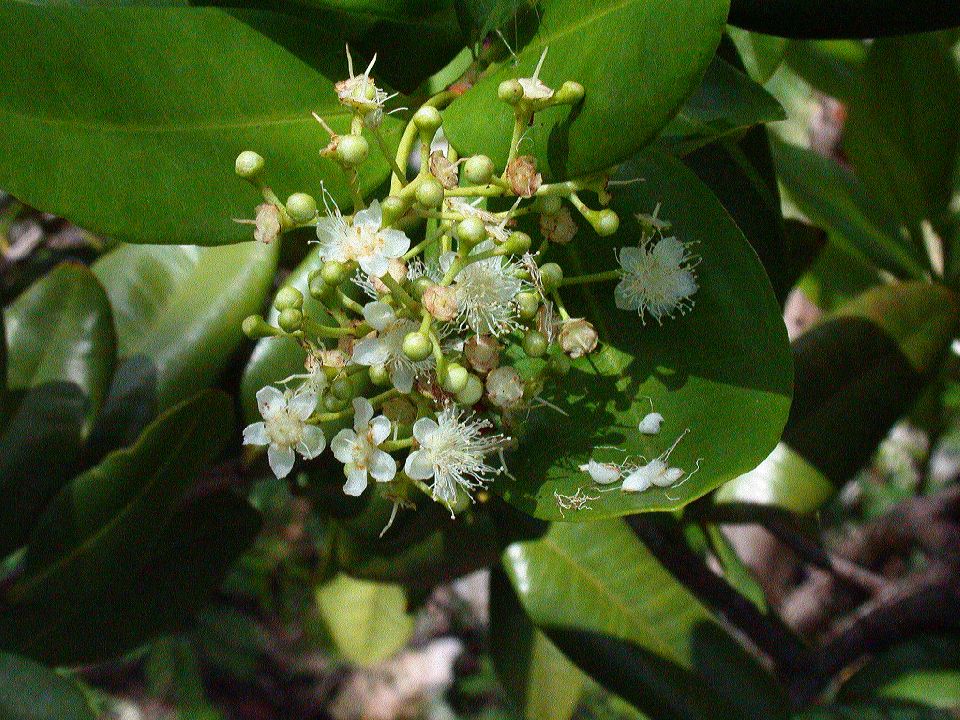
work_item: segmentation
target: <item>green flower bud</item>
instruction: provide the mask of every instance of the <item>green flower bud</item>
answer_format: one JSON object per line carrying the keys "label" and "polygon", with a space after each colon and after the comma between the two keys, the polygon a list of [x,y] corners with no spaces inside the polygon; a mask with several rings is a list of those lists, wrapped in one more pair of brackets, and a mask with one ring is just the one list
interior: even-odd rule
{"label": "green flower bud", "polygon": [[347,278],[348,272],[347,268],[342,262],[331,260],[323,263],[321,267],[320,275],[324,282],[332,287],[336,287],[343,283]]}
{"label": "green flower bud", "polygon": [[466,382],[463,388],[456,395],[456,401],[461,405],[469,407],[474,405],[480,401],[483,397],[484,387],[483,382],[475,375],[469,373]]}
{"label": "green flower bud", "polygon": [[336,379],[331,386],[331,392],[340,399],[345,401],[349,401],[353,399],[355,393],[353,384],[348,377],[343,376]]}
{"label": "green flower bud", "polygon": [[450,363],[447,368],[447,371],[442,383],[443,389],[455,395],[465,389],[470,375],[466,369],[458,363]]}
{"label": "green flower bud", "polygon": [[466,160],[463,167],[463,175],[468,182],[478,185],[483,185],[489,183],[495,170],[493,162],[490,158],[484,155],[475,155]]}
{"label": "green flower bud", "polygon": [[442,123],[442,118],[439,112],[435,107],[429,106],[423,106],[413,115],[413,121],[418,129],[428,134],[432,137],[440,127]]}
{"label": "green flower bud", "polygon": [[370,367],[369,372],[369,376],[373,384],[379,386],[385,386],[391,383],[390,375],[384,365],[375,365]]}
{"label": "green flower bud", "polygon": [[585,92],[584,87],[580,83],[573,81],[565,81],[556,92],[553,97],[554,102],[558,104],[574,104],[578,103],[583,99]]}
{"label": "green flower bud", "polygon": [[558,376],[564,376],[571,370],[571,360],[565,355],[553,355],[548,362],[548,369],[551,374]]}
{"label": "green flower bud", "polygon": [[246,179],[253,179],[262,172],[265,164],[264,158],[257,153],[252,151],[244,151],[239,154],[236,160],[235,167],[236,174],[240,177]]}
{"label": "green flower bud", "polygon": [[248,337],[253,340],[277,336],[282,334],[280,330],[268,324],[261,315],[250,315],[243,320],[242,325],[242,331]]}
{"label": "green flower bud", "polygon": [[498,95],[499,99],[509,104],[514,105],[518,103],[524,96],[524,91],[522,85],[515,79],[502,81],[498,88]]}
{"label": "green flower bud", "polygon": [[416,191],[416,200],[423,206],[427,208],[435,208],[440,206],[444,198],[444,189],[440,182],[431,177],[426,177],[419,185]]}
{"label": "green flower bud", "polygon": [[545,291],[550,292],[558,288],[563,279],[563,270],[557,263],[545,263],[540,269],[542,283]]}
{"label": "green flower bud", "polygon": [[308,284],[309,293],[315,300],[326,300],[332,295],[334,288],[326,283],[321,276],[321,270],[319,268],[310,274]]}
{"label": "green flower bud", "polygon": [[561,197],[554,195],[548,195],[537,198],[537,205],[540,212],[545,215],[554,215],[558,213],[564,205]]}
{"label": "green flower bud", "polygon": [[619,228],[619,218],[613,210],[609,209],[605,209],[600,211],[595,220],[592,224],[597,233],[602,236],[607,236],[615,234]]}
{"label": "green flower bud", "polygon": [[284,286],[278,291],[274,301],[274,308],[278,311],[283,311],[287,309],[294,309],[301,310],[304,300],[303,294],[296,288],[292,286]]}
{"label": "green flower bud", "polygon": [[522,345],[524,352],[530,357],[538,358],[543,356],[546,352],[548,348],[548,342],[546,336],[542,333],[532,329],[525,334]]}
{"label": "green flower bud", "polygon": [[303,321],[304,317],[302,311],[294,308],[288,308],[280,312],[278,320],[278,324],[282,330],[288,333],[294,333],[302,329]]}
{"label": "green flower bud", "polygon": [[530,291],[525,291],[518,294],[516,299],[519,315],[522,320],[527,321],[532,320],[536,315],[540,305],[540,297],[538,293]]}
{"label": "green flower bud", "polygon": [[523,232],[515,231],[504,241],[500,247],[501,251],[506,254],[510,254],[521,255],[529,250],[532,241],[529,235]]}
{"label": "green flower bud", "polygon": [[338,412],[346,408],[349,402],[340,398],[330,392],[329,394],[325,395],[323,399],[323,403],[324,409],[328,412]]}
{"label": "green flower bud", "polygon": [[414,331],[407,334],[403,341],[402,347],[404,352],[408,358],[414,361],[421,361],[426,359],[431,355],[433,347],[432,342],[427,335],[418,331]]}
{"label": "green flower bud", "polygon": [[470,245],[475,245],[486,239],[487,235],[486,229],[483,223],[479,218],[470,216],[464,219],[456,227],[456,236],[464,242]]}
{"label": "green flower bud", "polygon": [[317,205],[315,199],[307,193],[294,193],[288,197],[286,204],[286,210],[291,219],[299,223],[305,223],[314,219],[317,214]]}
{"label": "green flower bud", "polygon": [[389,227],[407,212],[409,204],[402,199],[395,196],[388,196],[381,201],[382,221],[383,227]]}
{"label": "green flower bud", "polygon": [[420,299],[429,287],[430,289],[435,283],[428,277],[422,276],[417,278],[410,284],[409,289],[411,291],[415,298]]}
{"label": "green flower bud", "polygon": [[337,155],[339,160],[345,165],[353,167],[361,164],[367,159],[369,151],[369,144],[364,137],[357,135],[345,135],[340,137],[337,146]]}

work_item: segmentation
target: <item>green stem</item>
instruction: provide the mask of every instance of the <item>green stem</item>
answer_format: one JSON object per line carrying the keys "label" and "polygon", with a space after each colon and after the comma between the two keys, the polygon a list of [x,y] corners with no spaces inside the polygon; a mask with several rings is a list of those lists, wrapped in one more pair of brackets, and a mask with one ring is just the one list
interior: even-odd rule
{"label": "green stem", "polygon": [[388,271],[380,279],[400,302],[409,309],[414,312],[418,312],[420,308],[419,304],[402,288],[395,278],[393,278]]}
{"label": "green stem", "polygon": [[[418,136],[418,129],[411,120],[404,129],[393,164],[395,166],[405,165],[412,151],[414,143]],[[451,103],[457,96],[454,92],[444,91],[435,95],[426,101],[422,106],[431,106],[441,110]],[[392,180],[390,194],[394,195],[404,186],[405,175],[396,177]]]}
{"label": "green stem", "polygon": [[404,187],[407,183],[405,172],[400,167],[393,155],[390,152],[383,137],[378,128],[371,127],[370,129],[383,155],[389,164],[396,180],[400,183],[400,188]]}
{"label": "green stem", "polygon": [[564,278],[561,282],[561,287],[579,285],[592,283],[612,281],[621,279],[622,275],[621,271],[617,270],[608,271],[569,277]]}
{"label": "green stem", "polygon": [[411,438],[396,440],[387,440],[380,444],[379,448],[387,452],[391,452],[412,447],[414,440],[413,436]]}

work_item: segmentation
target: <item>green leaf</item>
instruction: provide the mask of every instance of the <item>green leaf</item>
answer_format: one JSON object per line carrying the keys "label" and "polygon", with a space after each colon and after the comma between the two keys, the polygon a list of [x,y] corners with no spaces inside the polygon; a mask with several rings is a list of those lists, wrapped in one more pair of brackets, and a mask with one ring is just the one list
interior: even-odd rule
{"label": "green leaf", "polygon": [[132,441],[153,416],[216,382],[243,340],[240,324],[247,315],[259,312],[272,285],[280,246],[249,242],[221,248],[203,248],[192,246],[123,246],[97,261],[92,269],[106,287],[116,320],[121,362],[100,430],[112,444]]}
{"label": "green leaf", "polygon": [[597,681],[654,717],[675,720],[786,717],[785,699],[776,684],[698,600],[665,571],[621,519],[598,523],[556,523],[542,540],[510,545],[504,557],[504,566],[530,619],[572,660]]}
{"label": "green leaf", "polygon": [[350,662],[365,666],[373,665],[391,656],[404,646],[413,633],[414,617],[407,613],[407,600],[404,588],[400,585],[360,580],[339,573],[335,578],[318,588],[315,593],[317,606],[337,649]]}
{"label": "green leaf", "polygon": [[499,680],[521,714],[526,720],[570,720],[582,695],[587,679],[540,630],[536,629],[522,607],[505,573],[499,568],[494,568],[491,577],[490,600],[490,652]]}
{"label": "green leaf", "polygon": [[833,161],[811,151],[780,142],[774,142],[773,147],[779,178],[790,198],[811,221],[833,232],[835,241],[848,252],[901,278],[919,279],[929,272],[923,252],[915,245],[900,237],[898,220],[850,173]]}
{"label": "green leaf", "polygon": [[[251,229],[232,220],[252,216],[259,194],[233,174],[234,159],[241,150],[254,149],[266,158],[268,183],[283,197],[296,190],[319,194],[321,181],[342,202],[349,198],[342,174],[333,162],[316,156],[329,139],[309,113],[316,110],[339,132],[347,131],[350,113],[338,103],[331,79],[346,74],[341,39],[337,25],[316,26],[278,14],[205,8],[104,8],[40,7],[11,0],[0,0],[0,45],[6,48],[0,63],[0,186],[29,204],[67,218],[88,229],[128,242],[215,245],[249,240]],[[388,175],[386,162],[375,151],[362,174],[362,187],[369,191]],[[382,129],[392,140],[401,132],[401,121],[387,116]]]}
{"label": "green leaf", "polygon": [[42,510],[77,468],[82,447],[108,389],[114,367],[116,342],[109,303],[102,287],[88,269],[80,265],[62,265],[27,289],[6,311],[6,341],[9,345],[8,372],[9,392],[5,393],[0,411],[0,493],[5,501],[0,505],[0,556],[23,544]]}
{"label": "green leaf", "polygon": [[110,454],[102,463],[74,479],[51,504],[31,537],[23,565],[23,575],[6,592],[6,605],[0,615],[0,646],[58,665],[103,659],[132,649],[155,633],[173,630],[204,603],[227,567],[257,530],[257,518],[243,500],[227,495],[194,494],[198,475],[220,454],[235,432],[230,400],[225,394],[209,391],[170,410],[148,427],[135,446]]}
{"label": "green leaf", "polygon": [[860,83],[862,70],[867,60],[868,47],[862,41],[852,40],[828,40],[824,41],[791,42],[788,48],[786,60],[790,68],[802,78],[822,92],[849,103],[860,95]]}
{"label": "green leaf", "polygon": [[898,645],[875,656],[843,684],[838,694],[838,701],[846,703],[869,702],[875,699],[935,706],[947,710],[960,707],[960,646],[956,635],[943,635],[918,638]]}
{"label": "green leaf", "polygon": [[769,80],[783,61],[788,47],[788,42],[785,38],[759,33],[748,32],[738,28],[730,26],[726,31],[735,44],[750,76],[757,82],[762,84]]}
{"label": "green leaf", "polygon": [[880,702],[843,705],[832,705],[809,709],[794,716],[795,720],[952,720],[956,716],[947,710],[927,706],[920,704]]}
{"label": "green leaf", "polygon": [[549,87],[558,88],[566,80],[581,82],[587,92],[582,105],[574,108],[554,108],[538,113],[531,128],[526,129],[522,152],[535,155],[546,178],[565,178],[606,168],[628,158],[648,143],[677,111],[685,98],[698,86],[718,44],[726,16],[728,0],[544,0],[536,7],[537,33],[516,52],[515,62],[506,62],[451,105],[445,113],[445,133],[462,155],[483,152],[502,165],[506,160],[514,125],[513,109],[497,99],[497,87],[502,80],[531,76],[545,47],[551,48],[539,76]]}
{"label": "green leaf", "polygon": [[[614,282],[564,290],[571,315],[589,317],[609,345],[574,363],[574,370],[544,396],[563,411],[563,415],[545,408],[526,419],[519,438],[522,454],[507,460],[517,480],[504,479],[491,486],[519,509],[544,519],[584,520],[681,507],[758,464],[778,441],[790,406],[792,373],[787,336],[776,298],[755,253],[718,201],[693,174],[673,159],[652,154],[625,165],[621,176],[643,180],[618,189],[612,205],[622,219],[619,234],[602,239],[581,228],[580,241],[590,252],[568,258],[569,273],[606,271],[615,266],[614,248],[638,243],[641,234],[634,214],[649,213],[660,203],[660,218],[673,222],[670,232],[682,241],[700,243],[692,247],[701,259],[696,269],[699,285],[692,311],[660,325],[642,324],[636,313],[619,310],[614,305]],[[664,452],[688,427],[690,431],[671,455],[672,466],[698,471],[680,487],[651,489],[641,493],[597,492],[588,475],[577,468],[592,458],[602,462],[623,462],[626,456],[652,458]],[[641,419],[651,410],[651,406],[666,418],[659,436],[643,436],[636,430]],[[578,491],[593,498],[588,509],[563,513],[555,493],[573,497]]]}
{"label": "green leaf", "polygon": [[876,268],[851,254],[829,240],[808,271],[799,281],[798,286],[807,298],[822,310],[829,312],[834,310],[863,292],[882,283],[882,278]]}
{"label": "green leaf", "polygon": [[79,686],[68,678],[32,661],[9,654],[0,653],[0,716],[5,720],[95,720],[96,716],[87,703],[83,693]]}
{"label": "green leaf", "polygon": [[521,5],[528,4],[530,0],[455,0],[455,5],[462,29],[466,38],[472,42],[483,40],[489,33],[501,27],[518,12]]}
{"label": "green leaf", "polygon": [[712,61],[701,84],[666,127],[657,139],[657,146],[673,154],[684,155],[719,139],[734,135],[756,125],[783,120],[785,116],[782,107],[766,90],[719,56]]}

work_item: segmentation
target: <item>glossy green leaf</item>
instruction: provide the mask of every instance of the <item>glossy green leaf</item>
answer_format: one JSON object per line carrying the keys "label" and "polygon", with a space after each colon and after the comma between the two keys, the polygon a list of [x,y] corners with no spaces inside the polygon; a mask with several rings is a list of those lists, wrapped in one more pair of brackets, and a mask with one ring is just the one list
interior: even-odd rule
{"label": "glossy green leaf", "polygon": [[822,92],[848,103],[860,95],[860,80],[863,67],[867,60],[868,46],[860,40],[825,40],[821,41],[791,42],[788,48],[786,60],[789,67],[806,81]]}
{"label": "glossy green leaf", "polygon": [[375,664],[391,656],[405,645],[412,635],[415,617],[407,613],[407,599],[403,586],[352,578],[341,573],[316,590],[317,606],[337,649],[345,658],[353,663],[366,666]]}
{"label": "glossy green leaf", "polygon": [[0,646],[58,665],[102,659],[131,649],[158,631],[173,629],[205,601],[226,568],[256,531],[257,519],[244,501],[225,495],[194,495],[198,476],[222,451],[235,432],[230,401],[225,394],[210,391],[181,404],[159,417],[132,447],[110,454],[102,463],[79,476],[57,496],[32,534],[23,565],[23,574],[6,592],[6,605],[0,613]]}
{"label": "glossy green leaf", "polygon": [[455,7],[465,36],[472,42],[483,40],[489,33],[501,27],[516,14],[522,5],[529,3],[529,0],[455,0]]}
{"label": "glossy green leaf", "polygon": [[490,599],[490,652],[499,680],[525,720],[570,720],[583,693],[587,678],[541,631],[535,628],[521,605],[505,573],[500,568],[494,568],[491,576]]}
{"label": "glossy green leaf", "polygon": [[116,342],[109,303],[102,287],[86,267],[78,265],[62,265],[30,287],[6,311],[6,340],[9,345],[8,374],[9,392],[5,393],[0,414],[0,494],[5,500],[0,506],[0,556],[21,545],[46,504],[77,469],[82,446],[106,394],[114,368]]}
{"label": "glossy green leaf", "polygon": [[787,710],[781,690],[699,601],[675,580],[645,548],[621,519],[596,523],[555,523],[543,539],[509,546],[503,562],[521,602],[535,625],[547,634],[567,656],[600,683],[654,717],[667,719],[784,718]]}
{"label": "glossy green leaf", "polygon": [[561,178],[606,168],[630,157],[652,139],[699,84],[719,42],[729,0],[545,0],[536,6],[537,33],[516,52],[516,61],[503,64],[450,106],[445,115],[445,132],[462,155],[483,152],[500,164],[506,160],[514,124],[512,108],[497,100],[497,87],[502,80],[531,76],[545,47],[551,48],[539,77],[548,85],[557,89],[566,80],[581,82],[587,92],[583,104],[575,108],[552,108],[537,114],[531,127],[526,130],[523,152],[534,155],[546,177]]}
{"label": "glossy green leaf", "polygon": [[260,312],[273,281],[280,246],[249,242],[221,248],[203,248],[192,246],[122,246],[96,262],[92,269],[105,286],[115,314],[121,361],[101,429],[116,445],[116,438],[130,442],[154,415],[216,382],[243,340],[240,324],[247,315]]}
{"label": "glossy green leaf", "polygon": [[667,151],[679,155],[684,155],[720,139],[740,133],[755,125],[782,120],[785,116],[779,103],[761,86],[718,56],[711,63],[702,82],[658,137],[656,145]]}
{"label": "glossy green leaf", "polygon": [[809,709],[794,716],[795,720],[952,720],[955,716],[947,710],[927,706],[922,704],[879,702],[845,705],[831,705]]}
{"label": "glossy green leaf", "polygon": [[785,38],[759,33],[749,32],[732,26],[727,29],[728,34],[736,45],[748,73],[756,82],[763,83],[767,82],[784,60],[789,42]]}
{"label": "glossy green leaf", "polygon": [[882,283],[881,275],[875,267],[852,255],[836,244],[829,241],[809,269],[799,281],[798,286],[807,298],[822,310],[830,312],[867,290]]}
{"label": "glossy green leaf", "polygon": [[[349,113],[338,104],[331,79],[346,76],[342,39],[335,24],[317,26],[278,14],[205,8],[104,8],[40,7],[11,0],[1,0],[0,5],[0,43],[6,50],[0,63],[0,186],[24,201],[116,239],[133,242],[216,245],[250,239],[251,227],[234,223],[233,218],[252,217],[260,196],[234,174],[234,159],[241,150],[256,149],[267,161],[266,179],[282,197],[297,190],[319,195],[321,181],[340,200],[348,197],[342,175],[334,163],[316,156],[329,139],[309,113],[319,112],[341,133],[348,127]],[[387,164],[374,152],[361,181],[367,191],[387,177]],[[393,139],[400,130],[400,121],[387,116],[382,130]]]}
{"label": "glossy green leaf", "polygon": [[[500,479],[491,486],[519,509],[547,520],[582,520],[681,507],[758,464],[776,444],[788,414],[792,383],[788,341],[776,298],[754,251],[719,202],[691,172],[669,157],[650,155],[623,166],[622,177],[641,178],[641,182],[618,188],[612,206],[622,219],[619,234],[603,240],[583,228],[577,242],[591,249],[566,261],[569,273],[606,271],[615,266],[614,248],[637,243],[641,233],[634,214],[651,212],[660,203],[660,217],[673,223],[670,233],[685,242],[696,242],[698,287],[694,309],[682,317],[643,325],[637,315],[614,307],[614,282],[564,290],[564,296],[572,315],[590,317],[607,343],[593,354],[574,363],[574,370],[544,396],[564,413],[543,409],[530,415],[518,432],[521,452],[507,457],[516,480]],[[619,463],[641,455],[651,459],[665,451],[689,428],[669,459],[673,466],[696,472],[681,486],[629,494],[618,490],[600,493],[579,466],[591,459]],[[659,436],[643,436],[636,430],[641,419],[650,412],[651,405],[666,418]],[[586,509],[563,513],[556,495],[573,496],[579,492],[593,498]]]}
{"label": "glossy green leaf", "polygon": [[5,720],[95,720],[96,716],[78,685],[68,678],[32,661],[11,654],[0,653],[0,716]]}
{"label": "glossy green leaf", "polygon": [[926,276],[928,269],[926,259],[918,246],[902,238],[899,231],[899,221],[849,172],[833,161],[808,150],[776,141],[773,146],[779,178],[790,198],[811,221],[834,232],[834,240],[847,251],[901,278],[919,279]]}

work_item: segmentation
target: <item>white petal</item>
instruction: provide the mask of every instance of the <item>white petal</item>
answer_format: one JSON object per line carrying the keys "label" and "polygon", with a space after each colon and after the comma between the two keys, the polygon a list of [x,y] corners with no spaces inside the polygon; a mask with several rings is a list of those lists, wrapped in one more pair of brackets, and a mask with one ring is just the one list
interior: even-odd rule
{"label": "white petal", "polygon": [[367,486],[367,471],[364,469],[360,469],[349,465],[346,469],[347,480],[343,488],[345,494],[352,496],[360,496]]}
{"label": "white petal", "polygon": [[283,393],[278,389],[272,386],[267,386],[256,392],[256,398],[259,412],[264,417],[286,407],[286,400]]}
{"label": "white petal", "polygon": [[386,363],[390,356],[390,351],[387,345],[379,338],[367,338],[360,341],[355,345],[352,360],[356,364],[368,366],[378,365]]}
{"label": "white petal", "polygon": [[389,264],[387,258],[381,254],[367,255],[358,258],[358,262],[362,270],[372,277],[380,278],[388,272]]}
{"label": "white petal", "polygon": [[374,412],[372,405],[366,398],[357,397],[353,399],[354,417],[354,426],[357,433],[367,432],[366,431]]}
{"label": "white petal", "polygon": [[692,273],[688,271],[682,271],[676,275],[676,285],[675,292],[679,300],[695,294],[698,289],[697,283]]}
{"label": "white petal", "polygon": [[289,400],[288,405],[290,412],[302,420],[306,420],[311,416],[317,405],[318,397],[314,392],[307,391],[298,392]]}
{"label": "white petal", "polygon": [[629,246],[620,249],[618,256],[619,261],[624,270],[631,272],[635,271],[638,266],[643,259],[645,253],[641,248]]}
{"label": "white petal", "polygon": [[415,377],[415,371],[409,365],[400,365],[394,367],[390,374],[391,379],[394,386],[397,390],[404,394],[409,394],[412,390],[413,384]]}
{"label": "white petal", "polygon": [[660,413],[652,412],[644,417],[640,422],[638,428],[640,433],[648,435],[654,435],[659,433],[664,419]]}
{"label": "white petal", "polygon": [[243,444],[248,445],[268,445],[270,441],[265,429],[265,422],[257,422],[249,425],[243,430]]}
{"label": "white petal", "polygon": [[370,326],[379,331],[386,329],[389,325],[395,321],[396,317],[394,310],[389,304],[381,301],[374,301],[364,306],[363,311],[363,315],[365,320]]}
{"label": "white petal", "polygon": [[662,264],[670,266],[677,267],[682,263],[686,253],[683,243],[678,240],[674,237],[670,237],[662,240],[656,244],[652,251],[657,260]]}
{"label": "white petal", "polygon": [[427,444],[440,427],[432,418],[424,417],[417,420],[414,424],[412,430],[414,436],[421,445]]}
{"label": "white petal", "polygon": [[616,307],[621,310],[639,310],[641,303],[639,297],[633,295],[628,292],[628,279],[620,280],[614,291],[614,296]]}
{"label": "white petal", "polygon": [[293,467],[295,459],[294,449],[287,447],[282,448],[275,445],[270,445],[268,452],[268,461],[271,468],[277,478],[281,479],[285,477],[289,474]]}
{"label": "white petal", "polygon": [[593,481],[599,484],[609,484],[617,481],[620,477],[620,469],[615,465],[607,463],[600,463],[592,459],[587,464],[581,465],[579,469],[589,474]]}
{"label": "white petal", "polygon": [[648,469],[644,466],[633,471],[626,477],[621,487],[622,492],[642,492],[648,489],[652,485],[651,474]]}
{"label": "white petal", "polygon": [[391,421],[386,417],[381,415],[371,420],[369,424],[374,445],[378,446],[389,437],[391,430]]}
{"label": "white petal", "polygon": [[401,231],[394,229],[385,229],[380,232],[380,236],[384,242],[383,247],[383,254],[388,258],[399,258],[409,250],[411,242],[409,238]]}
{"label": "white petal", "polygon": [[669,487],[681,479],[685,473],[685,471],[679,468],[671,467],[667,469],[660,475],[652,479],[653,484],[660,487]]}
{"label": "white petal", "polygon": [[303,433],[303,438],[298,447],[300,454],[307,459],[312,459],[321,454],[326,445],[326,440],[323,431],[319,426],[311,425],[305,425]]}
{"label": "white petal", "polygon": [[434,476],[434,467],[427,453],[423,450],[418,450],[411,453],[406,459],[404,467],[404,472],[410,477],[417,480],[426,480]]}
{"label": "white petal", "polygon": [[374,200],[367,208],[356,213],[353,222],[354,226],[364,225],[368,225],[378,230],[381,226],[382,222],[382,212],[380,204],[378,200]]}
{"label": "white petal", "polygon": [[386,482],[391,480],[395,477],[397,468],[396,460],[389,454],[381,450],[376,450],[372,455],[369,462],[369,471],[371,476],[378,481],[382,482]]}
{"label": "white petal", "polygon": [[353,430],[347,429],[343,429],[337,433],[331,442],[330,447],[336,459],[345,464],[353,461],[353,451],[357,438],[356,434]]}

